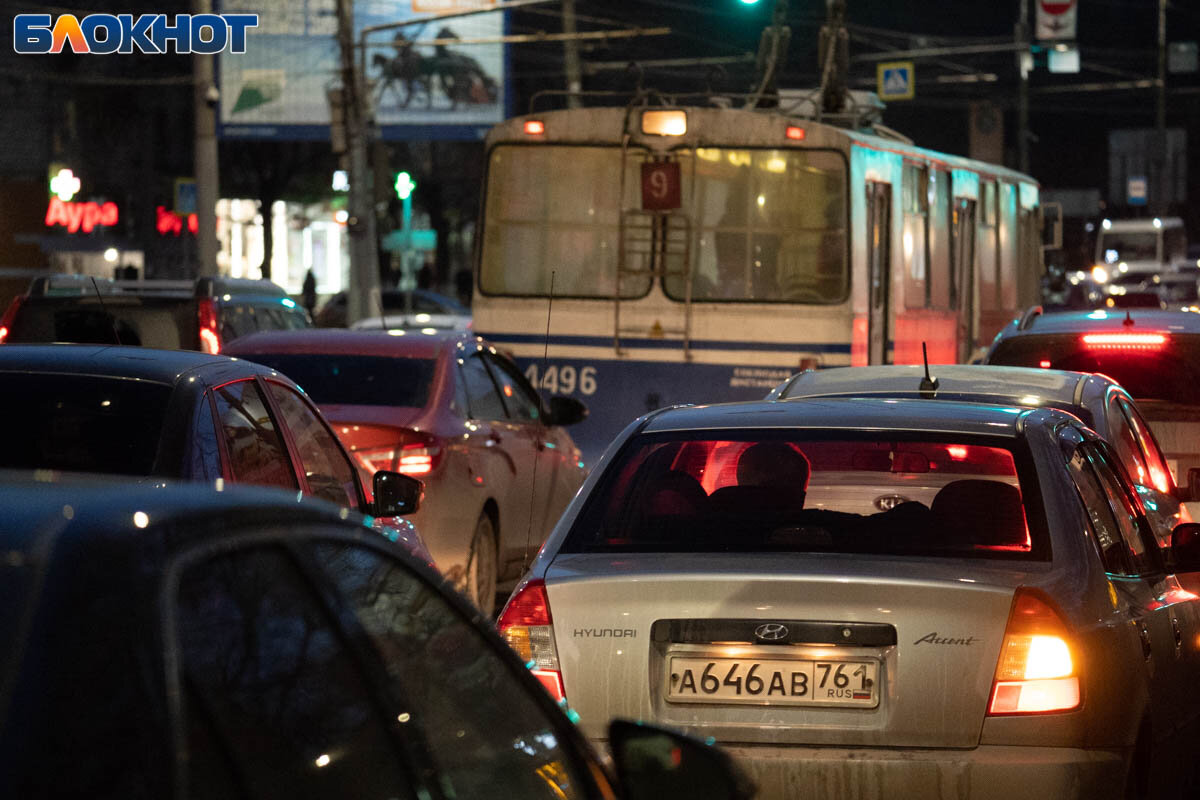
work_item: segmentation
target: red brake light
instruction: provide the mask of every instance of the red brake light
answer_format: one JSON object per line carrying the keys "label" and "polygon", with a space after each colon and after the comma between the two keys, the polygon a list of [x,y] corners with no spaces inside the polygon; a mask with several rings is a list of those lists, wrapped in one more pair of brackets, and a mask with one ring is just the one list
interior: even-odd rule
{"label": "red brake light", "polygon": [[219,353],[221,349],[221,344],[218,325],[215,301],[212,297],[199,298],[197,312],[200,344],[202,352],[213,354]]}
{"label": "red brake light", "polygon": [[1162,333],[1097,333],[1083,335],[1083,343],[1091,348],[1123,350],[1128,351],[1141,351],[1161,349],[1167,342],[1167,335]]}
{"label": "red brake light", "polygon": [[1080,706],[1080,681],[1072,648],[1072,638],[1062,620],[1049,602],[1033,590],[1019,587],[1015,594],[998,661],[988,713],[992,715],[1025,714],[1070,711]]}
{"label": "red brake light", "polygon": [[0,345],[5,342],[14,322],[18,312],[25,299],[25,295],[17,295],[12,300],[0,321]]}
{"label": "red brake light", "polygon": [[498,627],[502,635],[506,628],[514,625],[531,626],[547,626],[552,624],[549,606],[544,581],[536,578],[525,583],[508,602],[499,617]]}
{"label": "red brake light", "polygon": [[543,135],[545,132],[545,127],[543,122],[539,120],[526,120],[523,127],[525,133],[529,135]]}
{"label": "red brake light", "polygon": [[531,579],[520,585],[501,613],[497,625],[500,634],[519,656],[556,701],[565,701],[565,691],[556,650],[549,604],[544,582],[539,579]]}
{"label": "red brake light", "polygon": [[394,445],[384,447],[355,450],[354,455],[373,473],[380,470],[393,470],[412,476],[421,476],[429,474],[438,468],[443,454],[442,441],[435,436],[424,432],[405,430],[401,441]]}
{"label": "red brake light", "polygon": [[803,141],[806,136],[806,132],[804,128],[797,126],[787,126],[785,133],[786,138],[798,141]]}

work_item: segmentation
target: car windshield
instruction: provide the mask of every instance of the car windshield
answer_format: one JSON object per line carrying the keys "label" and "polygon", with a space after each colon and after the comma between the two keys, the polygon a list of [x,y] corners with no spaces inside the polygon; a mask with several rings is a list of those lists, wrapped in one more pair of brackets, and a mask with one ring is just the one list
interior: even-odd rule
{"label": "car windshield", "polygon": [[109,344],[138,345],[166,349],[194,349],[197,335],[197,314],[195,301],[187,298],[125,298],[110,296],[101,299],[86,297],[30,299],[21,306],[7,340],[12,343],[63,342]]}
{"label": "car windshield", "polygon": [[881,439],[877,434],[834,438],[706,432],[703,436],[661,435],[646,437],[625,447],[561,547],[564,552],[812,552],[1000,558],[1039,556],[1042,539],[1026,521],[1039,515],[1026,513],[1018,456],[1012,448],[988,438],[987,444],[955,437],[896,435]]}
{"label": "car windshield", "polygon": [[[1125,334],[1099,334],[1110,338],[1089,343],[1083,333],[1015,336],[1000,342],[988,359],[989,364],[1039,367],[1104,374],[1122,385],[1135,399],[1154,400],[1187,405],[1200,405],[1195,388],[1200,384],[1200,337],[1147,332],[1131,333]],[[1150,338],[1122,340],[1123,336],[1132,337],[1145,336]]]}
{"label": "car windshield", "polygon": [[293,380],[319,405],[368,405],[424,407],[428,401],[435,365],[434,359],[331,354],[259,353],[244,356],[249,360],[271,367]]}
{"label": "car windshield", "polygon": [[4,390],[0,395],[0,418],[7,420],[3,446],[0,450],[0,468],[43,469],[135,475],[152,474],[163,421],[172,390],[169,386],[137,380],[105,377],[32,373],[0,373]]}

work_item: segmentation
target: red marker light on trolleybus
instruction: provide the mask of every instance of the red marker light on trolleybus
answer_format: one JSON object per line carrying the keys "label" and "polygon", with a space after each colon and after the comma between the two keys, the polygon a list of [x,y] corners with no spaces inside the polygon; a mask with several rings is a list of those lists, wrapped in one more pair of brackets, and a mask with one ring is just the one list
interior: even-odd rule
{"label": "red marker light on trolleybus", "polygon": [[1161,349],[1167,342],[1167,335],[1162,333],[1095,333],[1082,336],[1084,344],[1091,348],[1135,351],[1154,350]]}
{"label": "red marker light on trolleybus", "polygon": [[1045,369],[1049,369],[1051,366],[1051,361],[1047,359],[1043,359],[1039,361],[1039,367]]}
{"label": "red marker light on trolleybus", "polygon": [[806,136],[806,132],[804,128],[797,126],[788,126],[785,131],[785,135],[788,139],[800,141],[804,140]]}
{"label": "red marker light on trolleybus", "polygon": [[540,120],[526,120],[523,127],[525,133],[529,135],[543,135],[545,132],[545,128],[544,123]]}

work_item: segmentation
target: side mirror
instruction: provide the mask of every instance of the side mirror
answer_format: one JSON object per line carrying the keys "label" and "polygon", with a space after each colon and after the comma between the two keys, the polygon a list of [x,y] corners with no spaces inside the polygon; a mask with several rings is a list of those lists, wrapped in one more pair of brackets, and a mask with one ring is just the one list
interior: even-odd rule
{"label": "side mirror", "polygon": [[404,516],[413,513],[418,509],[423,488],[422,482],[409,476],[396,472],[381,470],[374,474],[372,485],[374,499],[370,513],[378,517]]}
{"label": "side mirror", "polygon": [[754,796],[756,787],[724,751],[688,736],[653,726],[615,719],[609,726],[609,740],[618,779],[624,800],[695,800],[700,797],[715,800],[748,800]]}
{"label": "side mirror", "polygon": [[1171,539],[1171,565],[1174,573],[1200,572],[1200,523],[1183,523],[1178,525],[1173,529]]}
{"label": "side mirror", "polygon": [[555,396],[550,398],[547,425],[566,426],[573,425],[586,419],[589,413],[587,406],[582,402],[574,398],[563,396]]}

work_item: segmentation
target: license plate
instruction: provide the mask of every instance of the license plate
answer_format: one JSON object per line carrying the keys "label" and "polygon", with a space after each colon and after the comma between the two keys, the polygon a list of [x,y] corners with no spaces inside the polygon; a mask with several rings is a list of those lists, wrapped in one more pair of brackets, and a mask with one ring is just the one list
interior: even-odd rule
{"label": "license plate", "polygon": [[706,658],[671,656],[668,661],[667,701],[684,703],[731,703],[736,704],[841,706],[859,708],[875,708],[878,704],[878,662],[873,660]]}

